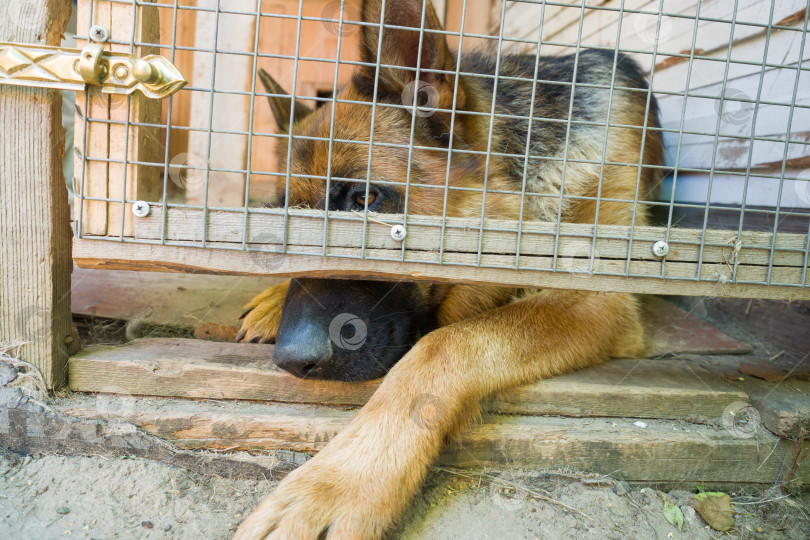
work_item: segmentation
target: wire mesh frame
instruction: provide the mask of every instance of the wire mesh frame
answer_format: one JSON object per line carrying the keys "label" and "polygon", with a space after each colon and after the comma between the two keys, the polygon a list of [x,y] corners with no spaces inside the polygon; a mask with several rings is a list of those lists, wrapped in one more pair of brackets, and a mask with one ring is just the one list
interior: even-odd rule
{"label": "wire mesh frame", "polygon": [[[578,267],[582,273],[632,277],[667,277],[671,279],[706,281],[701,272],[705,248],[739,249],[733,241],[742,238],[746,213],[766,215],[773,218],[773,234],[767,247],[767,273],[764,280],[751,281],[738,279],[739,257],[733,257],[725,263],[732,268],[730,276],[724,276],[723,281],[734,283],[761,283],[807,287],[808,254],[810,250],[810,230],[806,236],[802,247],[777,247],[776,242],[780,220],[787,217],[810,218],[810,210],[784,210],[781,203],[785,179],[793,179],[796,183],[806,179],[799,176],[794,177],[786,176],[789,145],[808,146],[808,140],[791,139],[794,109],[809,109],[810,105],[796,104],[802,72],[810,71],[810,66],[804,67],[804,52],[810,6],[806,7],[801,27],[774,24],[775,0],[771,2],[768,23],[736,22],[740,0],[735,0],[730,18],[700,17],[701,1],[698,0],[694,15],[664,11],[664,0],[658,0],[658,10],[625,9],[625,0],[618,1],[618,6],[609,5],[591,6],[584,1],[575,3],[549,2],[539,0],[520,2],[539,5],[541,12],[539,31],[535,40],[504,36],[504,25],[499,23],[497,36],[465,32],[466,2],[462,5],[461,27],[459,32],[425,29],[423,19],[419,39],[421,44],[426,34],[436,34],[458,38],[458,53],[463,52],[465,38],[488,40],[495,43],[498,51],[502,51],[504,43],[530,45],[536,48],[534,53],[538,59],[545,47],[567,47],[574,50],[574,76],[572,82],[538,80],[536,60],[534,78],[512,77],[500,73],[497,66],[493,75],[466,72],[461,69],[460,53],[454,71],[448,71],[423,68],[417,63],[415,78],[419,78],[420,72],[453,75],[456,85],[453,91],[454,103],[458,90],[458,76],[491,78],[495,89],[489,112],[464,112],[469,115],[488,116],[490,128],[486,152],[453,147],[452,128],[447,149],[440,149],[448,155],[445,177],[442,218],[439,224],[408,212],[407,196],[412,186],[429,187],[412,183],[410,161],[404,182],[406,199],[403,215],[399,218],[406,227],[417,225],[433,226],[440,229],[437,261],[419,261],[445,265],[470,265],[485,268],[502,268],[506,266],[483,263],[485,232],[516,232],[516,242],[513,261],[508,267],[521,270],[558,270],[560,239],[569,236],[577,236],[590,240],[590,249],[587,253],[587,268]],[[165,123],[136,122],[131,120],[128,105],[125,120],[97,119],[78,113],[85,127],[83,151],[86,147],[88,124],[95,123],[126,126],[125,148],[129,148],[129,127],[166,128],[166,149],[162,163],[132,160],[125,151],[123,159],[87,155],[87,151],[77,152],[81,160],[81,180],[77,195],[79,201],[96,201],[120,204],[122,211],[134,201],[126,198],[127,165],[159,167],[163,170],[163,200],[154,205],[165,210],[162,214],[162,225],[159,239],[135,238],[125,235],[123,217],[121,221],[119,236],[102,237],[123,242],[154,243],[164,245],[189,245],[189,242],[177,242],[167,237],[168,214],[171,209],[191,209],[202,210],[205,217],[201,222],[201,237],[197,245],[203,247],[215,245],[219,249],[229,249],[247,251],[264,251],[265,249],[251,242],[247,230],[251,214],[276,213],[280,211],[249,207],[249,198],[251,175],[284,176],[285,201],[289,201],[290,181],[300,178],[311,178],[325,181],[327,188],[332,180],[365,182],[367,196],[371,183],[371,152],[374,147],[406,148],[411,156],[414,150],[438,150],[433,147],[414,145],[414,121],[411,125],[410,143],[406,145],[374,141],[374,118],[378,107],[401,108],[416,113],[418,93],[414,92],[412,104],[372,103],[335,98],[338,88],[338,71],[341,64],[356,67],[373,67],[378,74],[381,67],[403,68],[382,63],[379,54],[375,63],[340,59],[344,25],[367,26],[380,26],[353,20],[347,21],[344,16],[346,1],[340,0],[337,17],[309,17],[303,15],[303,1],[299,2],[297,15],[265,12],[261,11],[261,0],[256,0],[256,11],[223,9],[218,0],[214,9],[197,6],[181,6],[177,0],[173,3],[147,2],[132,0],[106,0],[111,3],[131,5],[134,13],[141,7],[159,7],[163,17],[170,10],[173,22],[178,20],[178,13],[185,11],[214,13],[214,44],[211,48],[178,46],[175,25],[173,27],[170,45],[133,40],[122,44],[129,45],[131,53],[138,47],[155,47],[174,62],[177,51],[209,52],[212,58],[210,87],[192,86],[183,91],[209,93],[208,129],[173,125],[171,115],[173,100],[169,97],[168,112]],[[637,163],[608,162],[604,157],[607,146],[607,135],[610,128],[642,129],[642,141],[647,130],[677,134],[678,140],[674,165],[660,165],[644,164],[644,168],[658,168],[671,173],[672,187],[668,201],[644,201],[645,205],[664,207],[667,215],[664,238],[634,237],[635,229],[631,227],[628,236],[599,234],[597,227],[592,227],[589,233],[566,233],[560,225],[562,205],[558,205],[558,221],[551,235],[554,245],[551,268],[535,267],[521,263],[521,241],[524,229],[524,205],[527,197],[556,197],[577,200],[613,201],[601,196],[605,165],[636,166],[639,172],[634,200],[617,202],[632,202],[635,209],[638,205],[641,168],[641,157]],[[256,73],[260,58],[290,60],[294,61],[292,98],[317,102],[359,104],[371,107],[372,121],[369,141],[343,140],[334,138],[334,107],[332,107],[332,120],[329,137],[323,138],[254,131],[254,103],[257,97],[287,97],[280,95],[257,91],[255,74],[252,78],[250,91],[215,90],[217,56],[222,54],[251,57],[253,66],[252,73]],[[716,99],[722,112],[726,99],[729,70],[733,63],[760,67],[759,81],[756,98],[734,97],[735,102],[752,104],[753,108],[753,120],[747,142],[749,146],[736,236],[731,243],[707,240],[710,210],[727,210],[727,206],[711,204],[712,184],[717,174],[737,174],[738,170],[724,170],[716,166],[717,149],[721,138],[739,138],[738,134],[721,132],[722,114],[718,114],[714,130],[688,130],[685,125],[687,98]],[[207,135],[207,156],[211,156],[212,136],[222,134],[247,136],[247,165],[244,169],[212,167],[207,159],[204,167],[187,166],[187,169],[205,171],[203,205],[169,203],[166,197],[170,164],[169,139],[173,130],[185,130],[189,132],[201,132]],[[568,119],[541,118],[545,122],[559,122],[565,125],[566,132],[565,149],[560,156],[531,155],[527,139],[525,151],[519,154],[492,151],[492,128],[495,118],[510,118],[527,121],[531,133],[531,123],[535,121],[534,104],[538,83],[559,85],[571,87]],[[605,122],[591,122],[574,119],[572,113],[574,94],[577,87],[607,88],[611,101],[615,90],[646,93],[648,107],[653,94],[683,97],[681,120],[678,129],[647,126],[646,117],[643,127],[612,123],[610,117],[611,106],[608,106],[608,116]],[[631,256],[633,252],[633,243],[638,241],[651,242],[658,240],[670,241],[674,225],[674,212],[675,208],[703,210],[702,235],[694,245],[698,248],[697,271],[694,276],[668,277],[666,258],[660,260],[660,273],[631,273]],[[367,210],[358,215],[341,215],[330,212],[322,215],[323,229],[320,249],[288,251],[287,231],[289,223],[290,208],[285,205],[281,212],[284,217],[284,234],[280,236],[280,246],[271,247],[270,252],[377,260],[392,260],[369,255],[367,251],[367,233],[369,225],[377,221]],[[331,167],[327,167],[328,175],[322,176],[293,174],[290,167],[293,138],[325,141],[329,146],[330,164],[332,145],[336,142],[367,145],[369,157],[366,178],[348,178],[331,175]],[[588,10],[617,13],[617,19],[615,47],[586,46],[587,48],[605,50],[615,53],[610,84],[586,84],[576,80],[576,71],[580,53],[584,21]],[[487,172],[492,157],[509,157],[523,159],[524,166],[522,187],[520,191],[488,189],[486,173],[481,188],[450,186],[450,153],[481,155],[485,158]],[[447,222],[448,194],[450,190],[468,191],[482,194],[482,201],[477,240],[478,246],[475,263],[465,262],[461,263],[445,260],[444,256],[446,231],[458,226]],[[598,165],[600,169],[598,190],[596,197],[565,194],[562,188],[559,195],[526,191],[526,173],[529,159],[538,160],[562,161],[564,187],[568,163],[584,163]],[[120,198],[87,196],[84,192],[86,165],[92,161],[123,164],[123,190]],[[332,83],[333,98],[295,96],[298,65],[302,61],[334,63],[334,77]],[[217,47],[220,15],[226,14],[255,17],[255,39],[252,51],[240,51],[224,50]],[[214,94],[226,94],[250,96],[248,131],[214,129],[213,124]],[[291,55],[259,52],[260,25],[263,18],[273,18],[294,21],[297,25],[295,53]],[[309,57],[301,54],[301,28],[304,21],[319,22],[338,25],[336,58]],[[231,172],[245,175],[244,208],[218,207],[208,204],[209,180],[212,172]],[[649,90],[617,86],[615,79],[619,52],[652,55]],[[496,111],[497,86],[500,79],[532,83],[532,99],[529,116],[511,115]],[[648,15],[656,18],[656,44],[652,50],[619,47],[623,19],[626,14]],[[569,130],[578,125],[604,126],[605,137],[601,159],[575,159],[568,156]],[[546,6],[579,10],[577,38],[574,43],[542,39]],[[257,171],[251,167],[251,156],[254,146],[254,137],[276,138],[287,142],[287,166],[285,171]],[[672,17],[694,21],[691,46],[688,51],[659,53],[657,44],[663,17]],[[227,245],[209,240],[207,215],[212,211],[229,211],[243,215],[242,241]],[[762,62],[731,60],[734,41],[734,33],[737,24],[764,29],[765,39]],[[715,22],[731,24],[728,49],[724,59],[702,54],[695,46],[700,22]],[[686,83],[682,92],[653,89],[657,54],[688,61]],[[359,221],[363,223],[360,249],[350,253],[329,251],[327,243],[330,221]],[[708,136],[713,138],[713,157],[710,168],[678,166],[684,135]],[[796,64],[767,62],[771,35],[773,30],[801,32],[801,44]],[[709,94],[690,91],[693,63],[697,60],[717,62],[725,68],[719,94]],[[486,196],[495,194],[520,196],[520,217],[513,225],[493,224],[491,220],[485,220]],[[764,76],[767,69],[796,70],[791,102],[767,100],[762,98]],[[708,173],[708,196],[705,203],[685,203],[675,201],[675,188],[681,173]],[[597,239],[628,240],[623,271],[603,271],[595,268]],[[757,135],[756,124],[761,105],[789,106],[788,121],[784,138]],[[756,141],[779,143],[784,145],[779,175],[752,171],[753,148]],[[779,180],[775,209],[748,207],[749,182],[753,178]],[[793,283],[783,283],[771,280],[776,253],[796,253],[804,259],[800,267],[801,279]],[[82,218],[83,204],[78,204],[78,236],[82,238]],[[374,179],[375,184],[401,185],[403,181]],[[384,29],[412,29],[407,27],[386,24],[379,35],[381,45]],[[408,261],[408,250],[403,242],[398,260]],[[455,121],[456,113],[454,109],[435,109],[451,115],[451,128]],[[90,5],[87,28],[92,27],[93,0],[87,0]],[[507,2],[500,5],[500,20],[504,20]],[[137,16],[132,17],[132,36],[136,35]],[[84,112],[88,111],[88,97],[84,95]],[[598,220],[599,203],[597,204],[596,225]],[[375,77],[375,95],[378,82]],[[500,63],[501,53],[495,61]]]}

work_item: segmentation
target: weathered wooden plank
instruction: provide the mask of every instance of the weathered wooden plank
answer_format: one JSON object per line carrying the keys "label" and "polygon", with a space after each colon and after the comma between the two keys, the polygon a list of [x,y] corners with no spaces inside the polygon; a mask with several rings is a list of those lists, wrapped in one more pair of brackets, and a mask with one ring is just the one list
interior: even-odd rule
{"label": "weathered wooden plank", "polygon": [[[401,216],[377,215],[365,226],[360,216],[331,212],[327,230],[327,248],[361,248],[365,232],[365,248],[400,250],[403,243],[407,251],[456,252],[477,253],[481,238],[481,253],[515,255],[518,241],[518,221],[487,220],[481,236],[480,221],[474,218],[447,217],[444,221],[445,233],[442,241],[442,218],[435,216],[413,216],[409,218],[408,235],[402,243],[392,240],[389,227],[380,224],[401,222]],[[767,265],[770,259],[771,233],[759,231],[743,231],[738,240],[737,231],[725,230],[670,229],[669,235],[664,227],[635,227],[631,232],[628,226],[600,225],[596,227],[594,252],[597,259],[626,259],[629,251],[633,260],[658,261],[651,248],[655,241],[667,238],[670,248],[666,261],[717,263],[733,262],[735,241],[739,240],[738,263],[744,265]],[[204,213],[200,210],[171,208],[164,226],[162,209],[156,208],[151,215],[137,221],[136,238],[147,240],[165,239],[174,242],[202,242],[204,227],[207,241],[229,243],[242,242],[266,244],[280,251],[284,236],[285,211],[279,209],[250,212],[246,228],[244,212],[219,210]],[[591,224],[564,223],[560,225],[560,243],[556,242],[556,224],[525,221],[521,227],[520,250],[521,255],[552,255],[556,252],[561,256],[590,257],[594,228]],[[287,217],[287,241],[292,251],[299,250],[298,246],[322,248],[323,244],[324,213],[318,211],[292,210]],[[807,235],[778,233],[774,242],[774,265],[803,267]],[[701,259],[700,242],[705,244]]]}
{"label": "weathered wooden plank", "polygon": [[[89,86],[86,92],[76,92],[76,106],[74,147],[77,154],[74,159],[74,178],[78,180],[77,193],[74,203],[75,213],[77,222],[76,226],[78,234],[108,234],[108,204],[103,200],[88,200],[81,198],[108,199],[109,158],[110,124],[105,122],[111,119],[111,105],[114,101],[118,109],[125,101],[125,97],[104,95],[99,87]],[[81,21],[83,31],[76,33],[87,36],[87,22],[93,19],[93,24],[97,24],[109,29],[112,23],[111,16],[112,4],[108,1],[82,2],[77,4],[77,23]],[[80,48],[87,44],[87,40],[77,39],[76,46]],[[92,160],[84,158],[100,158],[103,160]]]}
{"label": "weathered wooden plank", "polygon": [[[242,455],[224,456],[181,450],[128,424],[69,417],[58,413],[50,407],[46,408],[23,394],[19,388],[0,388],[0,447],[15,452],[26,454],[37,454],[41,453],[119,458],[134,455],[188,469],[206,475],[214,474],[222,477],[264,479],[282,477],[294,468],[295,464],[268,456],[247,460]],[[115,403],[104,396],[96,405]]]}
{"label": "weathered wooden plank", "polygon": [[[625,419],[577,419],[492,415],[485,416],[464,430],[458,443],[449,445],[440,458],[441,464],[465,467],[511,467],[556,468],[565,466],[580,470],[613,475],[626,480],[654,482],[696,482],[771,483],[778,480],[792,453],[792,444],[760,430],[756,437],[741,438],[720,428],[652,421],[642,428]],[[210,405],[191,402],[157,402],[128,397],[112,410],[97,404],[104,399],[82,406],[61,406],[60,411],[71,416],[112,419],[129,422],[182,448],[193,449],[209,448],[223,451],[288,449],[303,452],[317,452],[327,444],[351,418],[353,412],[307,406],[240,404],[224,403],[212,410]],[[810,468],[806,462],[800,468],[796,478],[807,482]]]}
{"label": "weathered wooden plank", "polygon": [[[110,101],[110,120],[124,121],[124,124],[109,124],[109,157],[121,163],[109,162],[109,177],[98,181],[107,181],[109,197],[116,201],[108,204],[107,235],[133,235],[135,218],[131,210],[131,202],[139,200],[152,201],[160,200],[160,166],[140,164],[145,163],[162,163],[165,146],[165,140],[159,138],[160,128],[130,125],[134,122],[139,123],[159,124],[161,120],[161,102],[137,92],[128,98],[123,96],[99,97]],[[136,4],[111,3],[111,41],[123,42],[110,44],[110,50],[130,53],[130,42],[160,43],[160,27],[157,7],[148,5],[156,0]],[[161,52],[155,47],[137,46],[134,53],[141,57]]]}
{"label": "weathered wooden plank", "polygon": [[284,402],[309,402],[339,405],[357,405],[365,402],[377,386],[378,382],[354,384],[329,381],[323,381],[316,384],[296,378],[277,369],[271,362],[273,345],[220,343],[189,339],[140,339],[121,347],[91,347],[75,355],[70,363],[72,389],[99,392],[119,392],[129,394],[224,399],[270,400]]}
{"label": "weathered wooden plank", "polygon": [[139,272],[81,269],[73,270],[71,293],[71,309],[74,314],[89,315],[126,320],[139,319],[153,324],[179,326],[196,326],[202,323],[215,323],[236,325],[245,305],[255,296],[281,280],[272,278],[249,277],[211,276],[194,274]]}
{"label": "weathered wooden plank", "polygon": [[[131,123],[160,123],[160,103],[139,93],[128,96],[104,94],[97,88],[90,88],[88,93],[77,93],[76,147],[86,159],[76,158],[74,168],[76,177],[81,181],[81,196],[110,200],[77,200],[81,218],[81,233],[131,236],[133,232],[133,216],[131,212],[131,202],[138,200],[154,201],[159,199],[160,181],[160,170],[158,166],[143,164],[162,162],[163,141],[159,137],[159,128],[135,126]],[[137,6],[104,0],[80,2],[78,6],[78,35],[88,35],[88,21],[108,28],[111,40],[104,44],[105,49],[129,53],[131,42],[159,43],[158,7],[147,5],[154,1],[140,2]],[[140,46],[135,48],[135,55],[144,56],[158,52],[155,47]],[[82,47],[85,42],[79,41],[76,46]]]}
{"label": "weathered wooden plank", "polygon": [[[39,369],[48,387],[58,387],[65,382],[65,363],[72,349],[78,346],[78,338],[71,322],[69,301],[71,258],[70,216],[62,168],[64,133],[61,123],[61,97],[58,91],[3,86],[0,92],[0,272],[0,342],[28,342],[21,350],[21,356]],[[58,46],[70,15],[70,4],[59,0],[4,4],[4,16],[0,18],[0,40]]]}
{"label": "weathered wooden plank", "polygon": [[[717,284],[729,284],[734,270],[731,259],[726,263],[706,263],[699,266],[697,262],[667,262],[663,269],[660,261],[629,260],[629,264],[624,259],[604,257],[599,254],[594,257],[592,274],[589,268],[590,258],[586,253],[574,251],[566,241],[561,241],[561,248],[555,263],[554,255],[533,256],[520,254],[520,272],[545,271],[556,274],[567,273],[582,277],[622,277],[626,273],[632,278],[661,277],[678,280],[695,280],[699,274],[701,281]],[[479,258],[476,253],[445,252],[441,257],[439,252],[407,250],[405,260],[401,261],[402,253],[400,249],[366,249],[365,259],[360,259],[356,248],[332,248],[328,249],[326,261],[337,259],[373,262],[374,266],[370,272],[367,266],[363,266],[364,275],[374,276],[377,265],[388,262],[403,263],[409,267],[416,263],[426,263],[435,265],[440,262],[443,267],[465,267],[469,270],[481,270],[492,283],[504,284],[503,280],[498,278],[499,273],[513,270],[516,256],[484,253]],[[293,260],[301,261],[300,256],[306,256],[320,258],[320,248],[288,244],[286,255],[281,254],[282,244],[251,243],[247,245],[251,251],[244,252],[255,258],[261,271],[256,273],[272,273],[282,264],[285,256],[294,255]],[[768,268],[760,265],[739,265],[736,270],[736,280],[743,284],[765,284],[768,274]],[[804,276],[801,268],[774,265],[770,278],[774,285],[798,285]],[[207,249],[240,253],[241,244],[231,242],[213,243],[207,243]],[[655,294],[667,291],[654,288],[647,289],[642,286],[628,291]],[[199,249],[199,245],[184,243],[174,247],[181,250],[188,248]],[[304,272],[320,272],[319,268],[305,267]],[[571,285],[562,288],[588,288]],[[517,286],[544,286],[535,284],[531,285],[514,284]],[[106,261],[106,265],[114,265],[115,261]],[[242,274],[245,267],[240,267],[237,273]],[[149,267],[148,263],[143,265],[145,269]],[[449,281],[458,281],[451,277]],[[611,289],[594,289],[603,291]]]}
{"label": "weathered wooden plank", "polygon": [[[793,300],[810,298],[810,288],[761,284],[767,276],[767,268],[762,266],[738,267],[737,279],[744,282],[730,283],[731,266],[726,264],[703,264],[701,271],[701,281],[696,280],[696,265],[691,263],[667,263],[664,277],[646,277],[660,275],[660,263],[641,261],[631,263],[629,276],[588,273],[588,258],[561,257],[558,261],[558,271],[550,272],[554,262],[552,257],[520,257],[521,269],[513,269],[514,256],[484,255],[478,268],[475,254],[446,254],[442,265],[436,264],[437,254],[429,252],[409,252],[411,258],[403,262],[396,259],[393,250],[366,250],[366,259],[357,259],[357,249],[341,248],[330,250],[334,257],[307,255],[292,256],[269,252],[244,252],[231,249],[217,249],[215,244],[206,249],[189,246],[169,246],[135,243],[112,243],[108,241],[82,239],[74,241],[74,261],[79,267],[104,269],[207,273],[231,275],[259,275],[327,277],[365,277],[369,279],[406,279],[436,282],[481,283],[498,283],[506,286],[556,288],[582,290],[703,296],[754,297]],[[803,275],[799,267],[775,267],[771,276],[773,284],[799,283]],[[594,268],[596,272],[626,272],[625,262],[597,259]]]}
{"label": "weathered wooden plank", "polygon": [[[727,358],[715,356],[700,356],[684,355],[683,359],[688,369],[696,369],[698,374],[709,373],[708,379],[723,379],[734,382],[734,386],[748,394],[748,400],[741,401],[750,405],[755,411],[752,415],[758,418],[764,427],[777,436],[788,439],[795,439],[803,428],[806,439],[810,439],[810,383],[807,377],[807,366],[796,365],[795,369],[783,370],[787,375],[780,381],[773,383],[743,374],[734,362],[728,362]],[[753,320],[746,328],[754,328],[761,325]],[[735,407],[730,407],[729,412],[733,411]],[[778,365],[775,359],[772,365]],[[738,412],[740,404],[736,404]],[[743,306],[740,311],[746,311]]]}
{"label": "weathered wooden plank", "polygon": [[[271,363],[273,345],[217,343],[195,340],[173,339],[141,339],[120,347],[90,347],[70,359],[70,387],[77,391],[201,398],[264,400],[279,402],[357,406],[364,404],[380,382],[349,383],[300,380],[278,369]],[[616,360],[597,367],[514,389],[490,401],[485,409],[515,414],[545,414],[575,416],[623,416],[645,418],[718,418],[730,403],[747,399],[746,394],[728,384],[724,379],[713,377],[704,369],[687,365],[678,359]]]}

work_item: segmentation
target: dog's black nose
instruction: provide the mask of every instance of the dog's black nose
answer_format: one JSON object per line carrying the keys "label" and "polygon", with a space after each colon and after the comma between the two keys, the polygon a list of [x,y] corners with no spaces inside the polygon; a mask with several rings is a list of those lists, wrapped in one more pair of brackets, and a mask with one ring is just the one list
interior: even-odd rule
{"label": "dog's black nose", "polygon": [[273,353],[273,361],[280,368],[300,378],[315,377],[320,370],[331,362],[335,353],[334,344],[325,328],[317,322],[310,319],[303,319],[284,332],[284,339],[277,339],[276,346]]}
{"label": "dog's black nose", "polygon": [[401,358],[423,332],[427,315],[420,304],[414,308],[412,300],[419,292],[413,284],[391,284],[387,282],[334,280],[328,279],[293,279],[289,287],[277,333],[273,361],[279,367],[300,378],[348,381],[361,381],[381,377]]}

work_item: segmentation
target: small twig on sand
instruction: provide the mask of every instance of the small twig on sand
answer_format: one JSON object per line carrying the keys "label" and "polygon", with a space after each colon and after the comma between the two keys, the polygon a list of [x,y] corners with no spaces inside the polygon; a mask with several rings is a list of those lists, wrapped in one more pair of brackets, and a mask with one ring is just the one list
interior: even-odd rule
{"label": "small twig on sand", "polygon": [[[496,482],[500,482],[525,493],[534,498],[548,502],[559,506],[569,511],[579,514],[587,519],[592,520],[590,516],[551,497],[543,495],[535,490],[531,489],[498,477],[484,473],[480,473],[477,477],[486,477]],[[477,476],[435,466],[434,465],[433,469],[447,473],[475,480]]]}
{"label": "small twig on sand", "polygon": [[781,486],[784,489],[792,481],[798,467],[805,458],[807,454],[807,449],[802,450],[805,435],[804,428],[800,428],[794,443],[791,464],[783,479]]}

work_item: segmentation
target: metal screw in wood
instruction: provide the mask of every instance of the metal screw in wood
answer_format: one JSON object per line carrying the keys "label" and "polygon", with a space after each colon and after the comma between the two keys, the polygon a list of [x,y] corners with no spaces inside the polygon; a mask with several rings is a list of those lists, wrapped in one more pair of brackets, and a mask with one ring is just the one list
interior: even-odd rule
{"label": "metal screw in wood", "polygon": [[90,28],[89,32],[89,36],[92,41],[99,43],[103,43],[108,41],[109,37],[109,31],[104,27],[100,25],[95,25]]}
{"label": "metal screw in wood", "polygon": [[150,213],[150,206],[148,202],[144,201],[136,201],[132,207],[132,211],[135,216],[140,218],[147,217]]}
{"label": "metal screw in wood", "polygon": [[666,256],[669,250],[668,242],[662,241],[658,241],[653,244],[652,249],[653,254],[657,257],[662,257]]}
{"label": "metal screw in wood", "polygon": [[400,242],[404,240],[407,234],[406,228],[402,225],[398,224],[391,227],[391,237],[396,241]]}

